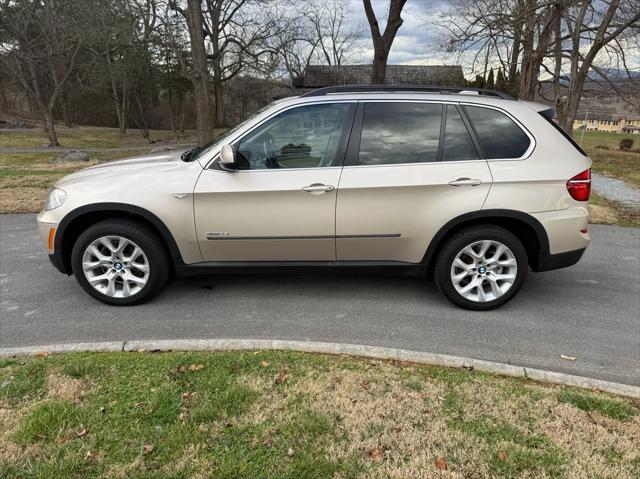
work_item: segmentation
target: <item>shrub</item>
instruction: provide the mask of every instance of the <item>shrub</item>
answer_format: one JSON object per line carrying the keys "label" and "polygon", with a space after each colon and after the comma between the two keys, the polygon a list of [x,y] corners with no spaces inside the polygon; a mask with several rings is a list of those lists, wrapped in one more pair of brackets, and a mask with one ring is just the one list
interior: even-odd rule
{"label": "shrub", "polygon": [[622,150],[628,150],[632,148],[634,140],[630,138],[625,138],[620,140],[619,144],[619,148]]}

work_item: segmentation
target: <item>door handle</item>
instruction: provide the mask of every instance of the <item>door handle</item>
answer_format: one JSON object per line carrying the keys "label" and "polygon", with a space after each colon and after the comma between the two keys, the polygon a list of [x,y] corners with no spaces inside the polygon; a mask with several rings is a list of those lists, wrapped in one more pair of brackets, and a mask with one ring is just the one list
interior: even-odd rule
{"label": "door handle", "polygon": [[456,180],[449,182],[449,185],[454,186],[477,186],[481,184],[483,182],[479,179],[461,178],[456,179]]}
{"label": "door handle", "polygon": [[321,194],[325,192],[334,191],[335,187],[331,185],[326,185],[319,183],[315,183],[310,185],[309,185],[302,188],[302,191],[308,192],[312,194]]}

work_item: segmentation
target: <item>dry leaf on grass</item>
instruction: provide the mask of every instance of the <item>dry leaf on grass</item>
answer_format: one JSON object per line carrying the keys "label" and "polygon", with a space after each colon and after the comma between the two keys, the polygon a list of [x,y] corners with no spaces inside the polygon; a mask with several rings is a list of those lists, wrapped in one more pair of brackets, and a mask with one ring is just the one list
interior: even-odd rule
{"label": "dry leaf on grass", "polygon": [[185,373],[186,371],[186,367],[183,365],[179,365],[177,368],[177,372],[180,373]]}
{"label": "dry leaf on grass", "polygon": [[85,460],[90,461],[96,460],[95,459],[97,454],[90,450],[86,451]]}
{"label": "dry leaf on grass", "polygon": [[149,454],[154,451],[154,446],[151,444],[144,444],[142,447],[142,452],[145,454]]}
{"label": "dry leaf on grass", "polygon": [[189,371],[199,371],[205,368],[203,364],[191,364],[189,367]]}
{"label": "dry leaf on grass", "polygon": [[293,457],[295,453],[295,452],[293,448],[289,448],[287,452],[288,457]]}
{"label": "dry leaf on grass", "polygon": [[439,470],[447,470],[448,466],[446,459],[443,457],[439,457],[436,461],[435,463],[435,467]]}
{"label": "dry leaf on grass", "polygon": [[250,447],[254,449],[258,446],[259,442],[259,441],[256,436],[251,439],[250,446]]}
{"label": "dry leaf on grass", "polygon": [[270,366],[270,362],[266,361],[262,361],[261,360],[260,365],[262,368],[268,368],[266,367]]}
{"label": "dry leaf on grass", "polygon": [[367,457],[371,459],[371,460],[378,461],[382,459],[383,454],[381,449],[377,447],[375,447],[371,449],[366,451],[366,453]]}
{"label": "dry leaf on grass", "polygon": [[499,450],[498,453],[498,458],[500,462],[504,462],[505,461],[507,456],[506,455],[505,451],[501,450]]}
{"label": "dry leaf on grass", "polygon": [[262,444],[266,447],[269,448],[272,446],[272,442],[270,438],[265,438]]}
{"label": "dry leaf on grass", "polygon": [[276,379],[276,383],[282,385],[286,381],[287,375],[284,369],[280,369],[278,375],[278,376]]}
{"label": "dry leaf on grass", "polygon": [[81,437],[85,436],[88,432],[86,428],[82,428],[80,431],[76,432],[76,437],[80,438]]}

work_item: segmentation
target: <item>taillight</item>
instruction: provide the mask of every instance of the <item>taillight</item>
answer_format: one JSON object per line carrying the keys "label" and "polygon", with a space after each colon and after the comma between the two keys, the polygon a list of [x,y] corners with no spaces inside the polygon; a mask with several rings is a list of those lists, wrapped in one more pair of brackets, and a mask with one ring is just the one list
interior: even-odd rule
{"label": "taillight", "polygon": [[566,185],[568,191],[572,198],[578,201],[588,201],[590,196],[591,184],[591,170],[587,169],[569,180]]}

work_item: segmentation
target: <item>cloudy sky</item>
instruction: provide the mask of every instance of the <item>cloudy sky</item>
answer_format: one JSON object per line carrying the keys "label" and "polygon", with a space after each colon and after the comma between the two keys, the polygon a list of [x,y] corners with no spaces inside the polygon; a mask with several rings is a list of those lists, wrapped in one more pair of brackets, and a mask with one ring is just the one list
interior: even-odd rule
{"label": "cloudy sky", "polygon": [[[389,63],[394,64],[459,64],[459,59],[455,56],[443,53],[440,44],[444,38],[442,32],[434,31],[433,25],[427,25],[427,21],[432,18],[448,3],[440,0],[408,0],[402,12],[403,23],[396,36],[390,54]],[[344,0],[351,2],[352,22],[362,28],[362,37],[359,42],[353,59],[354,63],[370,61],[373,56],[373,47],[370,37],[370,32],[363,6],[362,0]],[[386,17],[389,0],[373,0],[373,4],[382,32],[386,25]]]}
{"label": "cloudy sky", "polygon": [[[391,50],[389,60],[389,64],[441,64],[446,65],[461,64],[464,72],[468,79],[472,77],[471,65],[469,61],[452,54],[444,52],[440,45],[445,38],[445,33],[443,29],[438,30],[433,24],[427,26],[428,20],[435,20],[437,14],[450,3],[445,0],[408,0],[403,10],[402,17],[404,21],[397,34]],[[350,60],[351,63],[365,63],[370,62],[373,56],[373,47],[370,36],[370,32],[363,6],[362,0],[342,0],[351,3],[351,17],[349,21],[361,28],[362,36],[358,43],[353,56]],[[373,5],[382,31],[385,27],[389,0],[373,0]],[[640,51],[636,48],[626,50],[629,65],[632,69],[640,71]]]}

